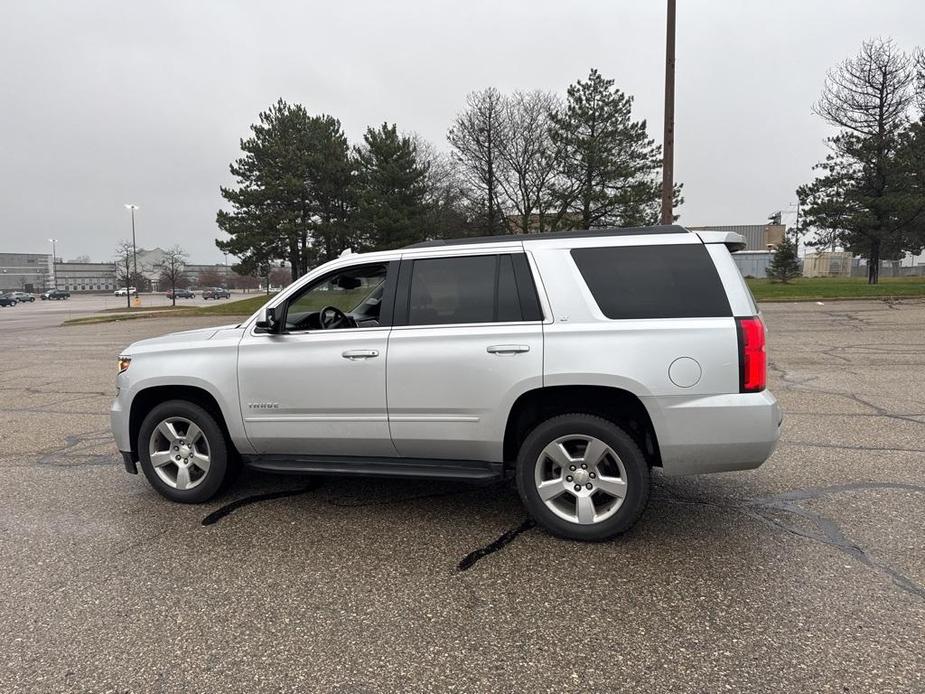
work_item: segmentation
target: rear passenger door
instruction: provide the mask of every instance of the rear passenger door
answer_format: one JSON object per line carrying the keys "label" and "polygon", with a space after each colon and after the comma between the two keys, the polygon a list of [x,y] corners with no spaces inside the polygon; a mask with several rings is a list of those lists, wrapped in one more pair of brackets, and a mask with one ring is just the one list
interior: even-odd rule
{"label": "rear passenger door", "polygon": [[527,259],[523,252],[483,253],[474,252],[464,255],[403,258],[399,274],[394,323],[389,338],[387,361],[387,395],[389,424],[394,445],[401,457],[501,461],[504,430],[508,412],[519,394],[542,385],[543,344],[542,313]]}

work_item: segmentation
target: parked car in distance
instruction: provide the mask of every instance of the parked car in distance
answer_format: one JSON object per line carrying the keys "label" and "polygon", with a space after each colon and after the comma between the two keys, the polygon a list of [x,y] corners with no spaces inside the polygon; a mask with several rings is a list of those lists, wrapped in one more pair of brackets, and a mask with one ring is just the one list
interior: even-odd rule
{"label": "parked car in distance", "polygon": [[204,300],[213,299],[230,299],[230,293],[227,289],[221,288],[210,288],[203,290],[202,297]]}
{"label": "parked car in distance", "polygon": [[750,292],[730,253],[746,247],[741,234],[666,227],[579,231],[427,242],[395,250],[343,256],[312,270],[240,324],[183,332],[135,342],[118,356],[117,394],[111,409],[111,426],[127,471],[137,473],[138,462],[151,485],[166,498],[185,503],[205,502],[232,479],[235,466],[282,473],[486,481],[513,478],[524,506],[536,522],[556,536],[591,541],[608,539],[631,528],[648,504],[652,467],[672,476],[758,468],[774,452],[783,418],[776,400],[766,388],[765,328]]}
{"label": "parked car in distance", "polygon": [[11,294],[6,293],[2,293],[0,296],[0,306],[5,307],[10,307],[15,306],[18,302],[16,298]]}
{"label": "parked car in distance", "polygon": [[124,287],[118,289],[113,292],[115,296],[121,296],[123,297],[130,293],[133,295],[137,295],[137,290],[134,286],[127,289]]}
{"label": "parked car in distance", "polygon": [[15,291],[10,293],[18,302],[22,303],[27,302],[31,303],[35,301],[35,298],[33,294],[26,292],[19,291]]}
{"label": "parked car in distance", "polygon": [[70,293],[64,290],[55,289],[44,292],[41,296],[41,300],[65,300],[70,298]]}
{"label": "parked car in distance", "polygon": [[177,298],[183,298],[190,299],[195,298],[195,293],[187,289],[183,289],[179,288],[175,290],[166,290],[165,295],[168,299]]}

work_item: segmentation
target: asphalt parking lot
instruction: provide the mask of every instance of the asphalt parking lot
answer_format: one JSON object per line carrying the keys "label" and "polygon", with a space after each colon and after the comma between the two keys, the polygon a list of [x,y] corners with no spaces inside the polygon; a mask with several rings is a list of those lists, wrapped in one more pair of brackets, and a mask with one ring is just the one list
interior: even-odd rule
{"label": "asphalt parking lot", "polygon": [[515,493],[503,486],[245,476],[229,495],[201,507],[174,505],[154,494],[141,476],[125,475],[108,430],[108,408],[113,393],[114,355],[133,339],[216,323],[208,319],[155,319],[107,324],[0,332],[0,692],[310,691],[341,692],[424,691],[925,692],[925,302],[766,304],[772,388],[786,411],[782,441],[772,460],[756,471],[687,478],[656,477],[652,501],[636,529],[617,541],[598,545],[559,541],[528,525]]}

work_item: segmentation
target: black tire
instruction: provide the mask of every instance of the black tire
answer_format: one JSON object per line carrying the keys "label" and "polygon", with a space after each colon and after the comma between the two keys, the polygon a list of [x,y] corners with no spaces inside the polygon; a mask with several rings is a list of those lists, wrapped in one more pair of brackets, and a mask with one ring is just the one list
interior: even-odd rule
{"label": "black tire", "polygon": [[[579,413],[571,413],[550,418],[533,429],[521,445],[517,460],[516,481],[519,494],[528,512],[537,523],[553,535],[567,539],[596,542],[610,539],[628,531],[637,521],[647,506],[650,490],[650,469],[636,442],[619,426],[601,417]],[[624,465],[626,488],[622,503],[612,515],[596,523],[582,524],[564,519],[551,510],[540,497],[535,478],[535,469],[541,454],[546,446],[557,439],[573,435],[594,437],[610,447]]]}
{"label": "black tire", "polygon": [[[212,415],[198,405],[184,400],[171,400],[155,406],[144,419],[140,428],[137,442],[139,459],[142,469],[150,484],[162,495],[171,500],[183,503],[202,503],[214,497],[233,476],[231,472],[234,464],[229,455],[228,444],[221,428]],[[158,476],[151,462],[149,452],[149,442],[152,434],[157,426],[168,417],[183,417],[198,426],[207,440],[210,460],[209,468],[200,482],[190,489],[181,490],[171,486]]]}

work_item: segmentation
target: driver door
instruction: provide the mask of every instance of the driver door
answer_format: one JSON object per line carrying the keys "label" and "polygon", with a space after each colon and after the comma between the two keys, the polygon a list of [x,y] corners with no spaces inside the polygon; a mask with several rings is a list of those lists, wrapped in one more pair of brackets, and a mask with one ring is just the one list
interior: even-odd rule
{"label": "driver door", "polygon": [[[286,327],[278,334],[262,333],[251,325],[239,345],[238,376],[241,408],[247,437],[259,454],[296,455],[397,456],[390,436],[386,405],[386,351],[391,322],[393,290],[398,261],[361,264],[340,268],[308,284],[278,308]],[[322,321],[321,310],[331,306],[339,311],[326,311],[327,321]]]}

